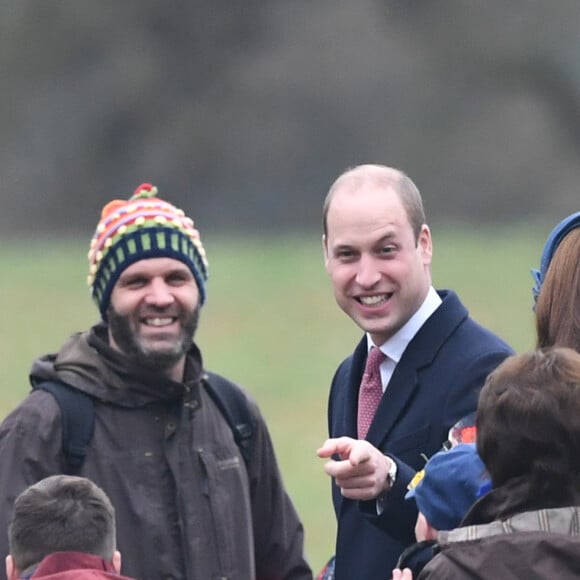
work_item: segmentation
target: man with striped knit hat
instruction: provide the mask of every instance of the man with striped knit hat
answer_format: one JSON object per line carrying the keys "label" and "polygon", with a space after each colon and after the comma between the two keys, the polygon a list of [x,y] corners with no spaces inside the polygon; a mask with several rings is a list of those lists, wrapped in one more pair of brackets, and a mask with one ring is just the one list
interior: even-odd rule
{"label": "man with striped knit hat", "polygon": [[[156,187],[143,183],[129,200],[113,200],[105,206],[90,245],[88,283],[102,320],[88,331],[72,335],[59,351],[35,360],[30,376],[33,392],[1,423],[0,436],[0,551],[8,554],[6,530],[15,497],[33,483],[53,474],[70,473],[90,478],[109,495],[117,514],[117,544],[123,555],[123,574],[144,580],[276,580],[309,580],[312,576],[303,554],[303,529],[283,484],[267,427],[254,400],[238,386],[204,368],[201,353],[193,340],[206,294],[208,263],[198,230],[182,210],[158,197]],[[234,400],[243,420],[232,420],[228,400]]]}

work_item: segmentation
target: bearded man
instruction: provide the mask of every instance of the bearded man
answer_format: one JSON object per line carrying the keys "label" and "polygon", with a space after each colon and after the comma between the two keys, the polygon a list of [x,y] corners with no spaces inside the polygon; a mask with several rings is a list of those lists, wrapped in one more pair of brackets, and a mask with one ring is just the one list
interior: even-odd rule
{"label": "bearded man", "polygon": [[[73,335],[56,354],[45,355],[34,362],[30,378],[35,390],[1,423],[0,434],[0,552],[8,554],[7,527],[15,497],[28,486],[48,476],[70,471],[64,446],[66,423],[57,399],[41,385],[57,382],[91,397],[94,410],[94,429],[77,474],[91,479],[107,493],[116,509],[118,546],[123,555],[123,573],[141,580],[277,579],[284,580],[311,580],[311,571],[303,556],[303,528],[285,491],[268,431],[257,405],[247,393],[231,383],[231,388],[244,402],[252,427],[247,455],[241,452],[230,423],[210,392],[210,379],[225,384],[228,380],[205,372],[200,351],[193,341],[200,311],[206,299],[207,259],[198,231],[183,211],[158,197],[156,187],[143,183],[129,200],[113,200],[104,207],[89,249],[89,285],[102,320],[86,332]],[[77,420],[87,421],[79,405]]]}

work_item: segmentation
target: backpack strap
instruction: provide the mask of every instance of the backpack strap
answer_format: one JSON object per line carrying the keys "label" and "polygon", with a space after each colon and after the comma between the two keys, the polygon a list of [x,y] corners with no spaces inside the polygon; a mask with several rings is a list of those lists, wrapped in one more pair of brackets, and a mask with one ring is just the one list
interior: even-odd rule
{"label": "backpack strap", "polygon": [[229,425],[233,433],[234,439],[240,450],[246,464],[249,464],[251,452],[251,439],[255,431],[255,420],[250,412],[246,398],[241,389],[229,380],[215,373],[207,372],[204,381],[208,393],[217,406]]}
{"label": "backpack strap", "polygon": [[33,390],[43,390],[50,393],[56,400],[60,408],[62,427],[62,447],[66,464],[66,475],[78,475],[84,462],[88,445],[93,435],[95,418],[94,401],[91,396],[62,382],[56,381],[46,381],[33,385]]}
{"label": "backpack strap", "polygon": [[[94,402],[93,397],[64,383],[57,381],[46,381],[33,385],[33,390],[40,389],[50,393],[55,399],[60,407],[62,424],[62,446],[66,464],[66,473],[70,475],[78,475],[84,462],[88,445],[93,435],[95,419]],[[207,391],[228,423],[245,462],[249,464],[251,452],[251,439],[255,431],[255,421],[249,410],[245,395],[235,384],[221,376],[213,373],[208,373],[204,381]]]}

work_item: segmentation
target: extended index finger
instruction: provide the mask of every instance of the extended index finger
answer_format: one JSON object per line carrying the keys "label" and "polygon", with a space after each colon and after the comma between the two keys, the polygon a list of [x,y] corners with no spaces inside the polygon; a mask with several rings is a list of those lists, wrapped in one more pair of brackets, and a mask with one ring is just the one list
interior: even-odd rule
{"label": "extended index finger", "polygon": [[353,444],[357,440],[347,437],[342,437],[338,438],[328,438],[317,451],[318,458],[329,458],[337,454],[344,458],[348,457]]}

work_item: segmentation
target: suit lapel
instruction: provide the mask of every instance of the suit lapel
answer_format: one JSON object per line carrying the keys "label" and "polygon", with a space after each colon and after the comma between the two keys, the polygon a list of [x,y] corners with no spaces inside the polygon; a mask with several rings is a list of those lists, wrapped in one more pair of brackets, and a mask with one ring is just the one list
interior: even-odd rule
{"label": "suit lapel", "polygon": [[382,398],[366,438],[376,447],[380,448],[398,422],[399,418],[405,414],[419,386],[419,373],[422,369],[431,365],[441,347],[459,324],[468,316],[467,311],[453,292],[449,291],[442,294],[443,301],[439,308],[429,318],[410,342],[397,365],[386,390]]}

